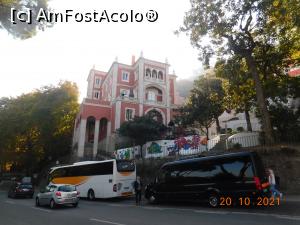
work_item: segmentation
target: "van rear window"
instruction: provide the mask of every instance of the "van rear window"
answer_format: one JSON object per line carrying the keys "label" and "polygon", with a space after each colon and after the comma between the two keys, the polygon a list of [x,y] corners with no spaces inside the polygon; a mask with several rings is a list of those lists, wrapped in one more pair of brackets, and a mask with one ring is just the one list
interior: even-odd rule
{"label": "van rear window", "polygon": [[254,177],[252,165],[250,157],[243,157],[241,158],[233,158],[229,160],[223,161],[220,165],[223,177],[229,179],[251,178],[253,178],[253,175]]}

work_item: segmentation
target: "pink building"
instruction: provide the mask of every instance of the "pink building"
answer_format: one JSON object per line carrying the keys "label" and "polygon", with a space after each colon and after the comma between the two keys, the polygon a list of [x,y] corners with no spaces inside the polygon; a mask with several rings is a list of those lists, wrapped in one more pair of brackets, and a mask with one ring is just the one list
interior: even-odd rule
{"label": "pink building", "polygon": [[166,125],[172,120],[174,114],[173,110],[179,104],[181,100],[176,91],[176,75],[169,73],[169,66],[168,62],[163,63],[143,58],[142,55],[137,61],[133,55],[131,65],[122,64],[117,61],[113,62],[111,66],[107,72],[91,69],[87,79],[88,83],[87,95],[81,104],[80,111],[76,118],[73,139],[73,144],[74,154],[79,158],[91,159],[96,157],[98,151],[103,151],[110,152],[115,151],[116,135],[116,131],[124,121],[130,120],[136,116],[141,116],[150,113],[155,113],[157,119]]}

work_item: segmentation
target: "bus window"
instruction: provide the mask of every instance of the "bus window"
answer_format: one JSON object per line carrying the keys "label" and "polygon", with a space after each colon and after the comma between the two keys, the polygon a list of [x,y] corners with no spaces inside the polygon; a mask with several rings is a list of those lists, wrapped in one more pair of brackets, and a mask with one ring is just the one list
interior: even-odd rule
{"label": "bus window", "polygon": [[111,162],[106,162],[102,163],[92,164],[88,167],[89,169],[89,174],[92,175],[106,175],[113,174],[113,161],[109,161]]}
{"label": "bus window", "polygon": [[135,170],[135,165],[133,161],[117,161],[117,168],[118,172],[131,172]]}
{"label": "bus window", "polygon": [[64,177],[66,174],[66,169],[64,168],[57,168],[59,169],[54,169],[56,170],[52,171],[49,177],[50,178],[49,181],[50,181],[55,178]]}

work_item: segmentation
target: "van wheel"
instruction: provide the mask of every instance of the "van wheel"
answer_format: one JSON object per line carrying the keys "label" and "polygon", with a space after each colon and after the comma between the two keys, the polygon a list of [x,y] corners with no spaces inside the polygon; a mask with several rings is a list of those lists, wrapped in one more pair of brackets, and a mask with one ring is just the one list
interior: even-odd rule
{"label": "van wheel", "polygon": [[208,200],[209,205],[214,208],[215,208],[219,206],[219,199],[218,195],[214,194],[210,194]]}
{"label": "van wheel", "polygon": [[56,204],[52,198],[50,202],[50,207],[51,209],[55,209],[56,208]]}
{"label": "van wheel", "polygon": [[96,200],[95,199],[95,194],[93,190],[91,188],[88,192],[88,199],[92,201]]}

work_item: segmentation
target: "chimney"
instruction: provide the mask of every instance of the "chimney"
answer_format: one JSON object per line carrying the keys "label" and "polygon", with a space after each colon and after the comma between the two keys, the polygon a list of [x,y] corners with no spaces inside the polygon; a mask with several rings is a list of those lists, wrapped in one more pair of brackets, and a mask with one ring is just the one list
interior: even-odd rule
{"label": "chimney", "polygon": [[134,65],[135,63],[135,56],[133,54],[132,57],[131,65]]}

